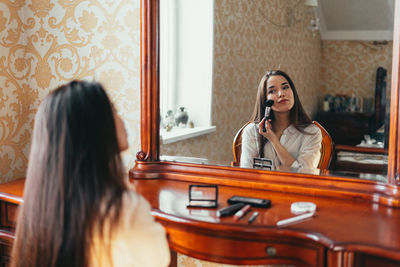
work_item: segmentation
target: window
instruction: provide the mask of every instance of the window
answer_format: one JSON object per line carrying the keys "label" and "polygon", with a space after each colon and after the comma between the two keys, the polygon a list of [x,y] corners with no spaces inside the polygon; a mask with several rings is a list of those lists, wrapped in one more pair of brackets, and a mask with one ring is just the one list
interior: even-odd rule
{"label": "window", "polygon": [[[162,120],[161,131],[161,137],[164,144],[189,138],[215,131],[215,126],[211,125],[212,76],[213,72],[213,30],[214,0],[162,0],[160,4],[160,19],[161,23],[160,36],[160,108]],[[188,122],[193,122],[194,128],[190,128],[189,123],[184,128],[177,126],[172,127],[166,118],[168,111],[172,110],[174,115],[179,111],[180,107],[184,107],[189,117]]]}

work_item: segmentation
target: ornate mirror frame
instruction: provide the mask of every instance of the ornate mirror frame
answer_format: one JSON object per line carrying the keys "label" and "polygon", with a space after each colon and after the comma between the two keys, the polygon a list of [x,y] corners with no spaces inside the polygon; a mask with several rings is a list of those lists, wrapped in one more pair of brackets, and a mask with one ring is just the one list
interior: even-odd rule
{"label": "ornate mirror frame", "polygon": [[159,123],[160,119],[159,108],[159,22],[159,0],[141,0],[141,151],[137,153],[137,159],[135,167],[130,170],[130,177],[137,179],[147,179],[151,178],[183,180],[192,182],[228,185],[302,194],[316,196],[327,196],[363,200],[394,207],[400,207],[400,184],[398,180],[400,164],[400,147],[399,89],[400,35],[400,4],[396,0],[395,13],[392,68],[390,124],[389,141],[389,149],[387,183],[334,176],[265,171],[185,163],[159,161]]}

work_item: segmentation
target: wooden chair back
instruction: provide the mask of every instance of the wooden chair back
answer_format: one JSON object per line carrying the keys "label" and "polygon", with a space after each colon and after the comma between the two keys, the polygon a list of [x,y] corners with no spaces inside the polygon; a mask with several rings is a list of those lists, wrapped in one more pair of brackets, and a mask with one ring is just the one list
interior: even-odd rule
{"label": "wooden chair back", "polygon": [[250,123],[248,122],[240,128],[238,132],[236,134],[233,141],[233,152],[234,160],[231,164],[231,166],[240,166],[241,148],[242,139],[242,135],[244,128]]}
{"label": "wooden chair back", "polygon": [[333,157],[333,151],[334,145],[333,141],[331,137],[325,128],[317,122],[313,121],[314,124],[320,128],[322,136],[321,151],[321,157],[318,165],[318,169],[324,170],[329,168],[331,162]]}

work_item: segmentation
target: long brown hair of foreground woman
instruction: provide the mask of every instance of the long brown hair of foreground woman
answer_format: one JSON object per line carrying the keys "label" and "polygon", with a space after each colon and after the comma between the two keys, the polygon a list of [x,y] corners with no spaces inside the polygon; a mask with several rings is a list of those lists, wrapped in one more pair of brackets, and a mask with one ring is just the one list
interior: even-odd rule
{"label": "long brown hair of foreground woman", "polygon": [[[13,249],[11,267],[92,266],[92,254],[93,240],[108,238],[112,235],[112,231],[95,231],[102,228],[106,224],[118,228],[119,219],[127,215],[123,212],[124,196],[128,190],[124,175],[124,168],[120,157],[121,143],[117,136],[121,133],[116,128],[120,119],[113,109],[108,97],[100,84],[90,82],[74,81],[55,90],[41,103],[36,116],[24,195],[24,202],[18,218],[15,243]],[[130,212],[138,208],[134,206]],[[105,266],[113,265],[105,263]]]}

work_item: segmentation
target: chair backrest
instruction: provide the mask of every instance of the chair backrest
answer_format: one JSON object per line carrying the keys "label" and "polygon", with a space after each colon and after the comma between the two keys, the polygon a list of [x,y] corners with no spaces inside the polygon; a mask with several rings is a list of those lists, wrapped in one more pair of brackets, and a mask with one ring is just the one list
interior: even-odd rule
{"label": "chair backrest", "polygon": [[244,129],[249,123],[249,122],[242,126],[236,134],[233,141],[233,151],[234,161],[230,164],[233,166],[240,166],[241,148],[242,138],[242,134]]}
{"label": "chair backrest", "polygon": [[[312,122],[320,128],[322,136],[321,149],[321,157],[318,166],[319,169],[323,170],[328,169],[332,159],[333,155],[333,149],[334,145],[332,139],[329,134],[325,129],[325,128],[315,121]],[[234,161],[230,164],[233,166],[239,166],[240,164],[241,149],[242,135],[243,129],[250,123],[246,123],[245,125],[241,127],[239,131],[236,134],[233,141],[233,151]]]}
{"label": "chair backrest", "polygon": [[329,166],[331,162],[333,155],[333,151],[334,145],[333,141],[331,137],[324,127],[319,124],[318,122],[314,121],[313,122],[314,124],[320,128],[322,136],[321,149],[321,157],[318,166],[319,169],[323,170],[328,169]]}

